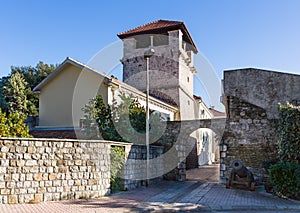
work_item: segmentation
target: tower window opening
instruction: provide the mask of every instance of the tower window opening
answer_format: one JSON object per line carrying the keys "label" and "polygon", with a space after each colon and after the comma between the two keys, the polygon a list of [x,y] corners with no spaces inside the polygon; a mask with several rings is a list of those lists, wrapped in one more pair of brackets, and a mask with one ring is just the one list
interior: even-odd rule
{"label": "tower window opening", "polygon": [[146,48],[150,46],[151,44],[151,39],[149,35],[139,35],[135,37],[136,41],[136,48]]}
{"label": "tower window opening", "polygon": [[167,44],[169,44],[169,40],[167,35],[159,34],[155,34],[157,35],[153,35],[153,46],[169,45]]}

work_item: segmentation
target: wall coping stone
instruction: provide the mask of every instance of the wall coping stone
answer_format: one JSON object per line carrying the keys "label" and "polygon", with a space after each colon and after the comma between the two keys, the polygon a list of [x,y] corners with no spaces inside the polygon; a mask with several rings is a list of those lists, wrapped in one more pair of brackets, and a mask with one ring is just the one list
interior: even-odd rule
{"label": "wall coping stone", "polygon": [[119,145],[131,145],[134,143],[121,142],[115,141],[101,140],[97,140],[79,139],[68,139],[50,138],[26,138],[8,137],[0,137],[0,140],[17,140],[32,141],[36,141],[59,142],[71,142],[94,143],[107,143]]}
{"label": "wall coping stone", "polygon": [[[147,145],[139,144],[135,144],[131,142],[124,142],[114,141],[104,140],[100,140],[76,139],[67,139],[49,138],[26,138],[8,137],[0,137],[0,140],[13,140],[18,141],[16,140],[31,141],[38,141],[57,142],[71,142],[90,143],[104,143],[112,145],[125,146],[145,146]],[[158,145],[152,145],[150,144],[151,147],[162,147]]]}

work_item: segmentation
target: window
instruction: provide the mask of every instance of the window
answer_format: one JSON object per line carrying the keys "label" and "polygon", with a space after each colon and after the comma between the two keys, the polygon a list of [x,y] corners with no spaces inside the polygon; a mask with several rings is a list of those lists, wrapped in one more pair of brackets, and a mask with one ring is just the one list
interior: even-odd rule
{"label": "window", "polygon": [[189,77],[187,77],[187,82],[189,82]]}
{"label": "window", "polygon": [[151,43],[151,39],[149,35],[139,35],[135,37],[136,41],[136,48],[145,48],[149,47]]}
{"label": "window", "polygon": [[155,46],[168,45],[169,43],[169,39],[167,35],[159,34],[155,34],[157,35],[153,35],[153,46]]}

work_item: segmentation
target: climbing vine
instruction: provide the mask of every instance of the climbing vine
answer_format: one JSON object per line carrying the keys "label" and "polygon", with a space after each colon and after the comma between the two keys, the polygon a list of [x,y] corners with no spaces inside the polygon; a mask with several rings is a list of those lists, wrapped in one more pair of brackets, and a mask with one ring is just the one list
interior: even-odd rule
{"label": "climbing vine", "polygon": [[300,200],[300,134],[300,107],[288,103],[285,105],[280,104],[279,109],[279,117],[277,125],[277,150],[280,161],[270,167],[269,171],[271,183],[274,185],[273,192],[277,195],[285,197],[288,197]]}
{"label": "climbing vine", "polygon": [[291,104],[287,103],[289,104],[279,106],[279,118],[277,128],[277,147],[279,158],[282,160],[290,162],[297,161],[299,162],[300,158],[300,106],[295,106]]}

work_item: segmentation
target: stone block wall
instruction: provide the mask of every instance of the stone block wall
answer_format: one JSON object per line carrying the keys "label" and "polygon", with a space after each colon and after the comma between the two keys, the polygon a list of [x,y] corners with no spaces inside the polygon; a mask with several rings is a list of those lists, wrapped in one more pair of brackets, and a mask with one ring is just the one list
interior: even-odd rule
{"label": "stone block wall", "polygon": [[241,159],[246,167],[250,167],[253,172],[259,177],[265,172],[262,166],[265,161],[276,159],[276,145],[275,147],[276,135],[275,120],[267,118],[266,112],[262,109],[244,101],[233,97],[228,97],[227,100],[230,107],[228,111],[229,115],[233,118],[228,119],[224,133],[221,148],[221,167],[220,165],[221,173],[220,172],[221,178],[228,178],[230,172],[231,162],[236,159]]}
{"label": "stone block wall", "polygon": [[[161,100],[169,102],[170,99],[176,105],[174,106],[179,106],[179,76],[178,72],[179,68],[179,62],[170,58],[165,57],[157,55],[150,58],[149,67],[150,90],[150,93],[155,97]],[[123,76],[124,82],[142,91],[146,91],[146,62],[143,55],[139,56],[135,56],[131,58],[127,59],[123,61]]]}
{"label": "stone block wall", "polygon": [[[77,199],[84,198],[91,198],[110,194],[110,154],[111,146],[123,146],[125,150],[125,155],[126,165],[124,171],[124,189],[133,189],[141,186],[145,184],[146,165],[146,147],[141,145],[134,145],[130,143],[114,142],[109,141],[91,140],[60,139],[42,138],[38,139],[14,138],[0,138],[0,203],[10,203],[8,204],[36,202]],[[150,145],[150,178],[153,180],[162,179],[164,168],[163,161],[160,157],[163,153],[163,146],[154,146]]]}
{"label": "stone block wall", "polygon": [[57,200],[87,198],[102,196],[110,193],[110,143],[98,141],[83,141],[62,139],[25,139],[1,138],[0,141],[0,203],[7,203],[11,204],[18,203],[25,203],[33,201],[39,202],[44,201],[53,201]]}
{"label": "stone block wall", "polygon": [[224,72],[223,87],[224,85],[223,102],[226,107],[226,113],[228,117],[225,130],[220,148],[221,166],[221,178],[228,178],[231,168],[232,159],[241,159],[246,167],[250,167],[253,172],[258,178],[263,176],[266,172],[263,167],[264,162],[273,160],[277,158],[276,149],[276,120],[278,117],[278,103],[284,103],[288,102],[293,103],[300,100],[300,75],[249,68],[250,69],[230,70]]}
{"label": "stone block wall", "polygon": [[185,131],[184,124],[186,122],[176,121],[167,121],[167,127],[162,137],[156,143],[164,147],[164,156],[163,160],[164,170],[168,173],[165,173],[163,177],[167,180],[178,181],[186,181],[186,158],[188,153],[186,153],[186,148],[190,146],[190,144],[186,144],[187,141],[190,141],[190,135],[192,131]]}
{"label": "stone block wall", "polygon": [[[140,187],[145,185],[146,173],[146,146],[142,145],[127,145],[125,151],[126,159],[126,165],[124,173],[124,189],[132,189]],[[152,146],[151,144],[149,151],[149,179],[152,181],[161,180],[164,173],[164,168],[163,161],[161,157],[164,149],[163,146]]]}
{"label": "stone block wall", "polygon": [[[245,69],[229,70],[224,72],[224,78],[223,82],[224,90],[224,96],[230,96],[239,98],[244,101],[255,105],[265,110],[268,118],[278,118],[278,104],[279,102],[283,104],[287,102],[293,103],[297,103],[300,99],[300,75],[266,70],[257,69],[253,68],[247,68]],[[225,102],[226,107],[231,107],[226,104]]]}

